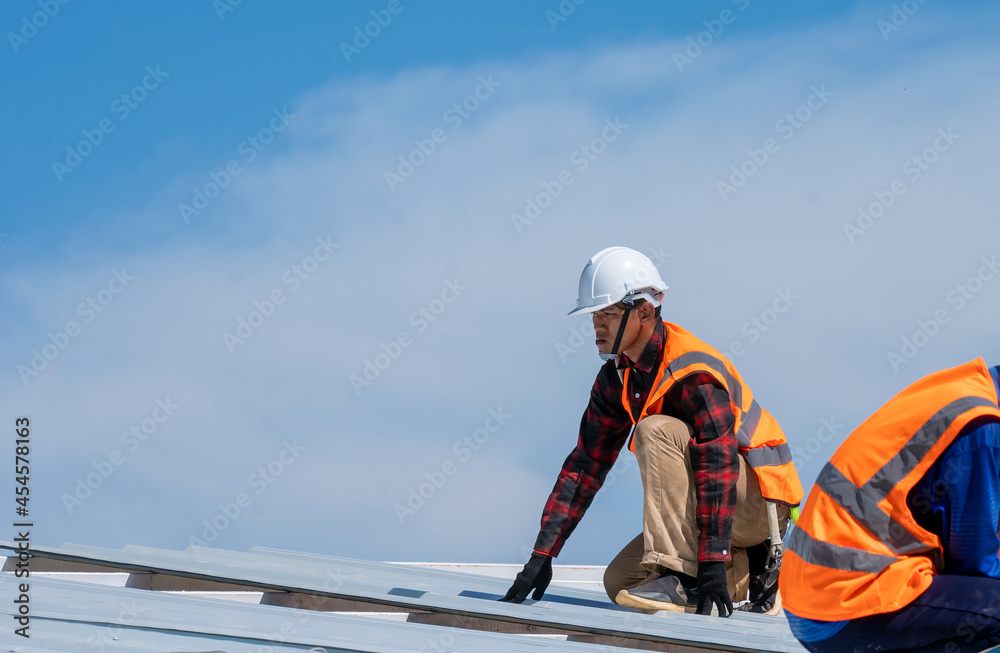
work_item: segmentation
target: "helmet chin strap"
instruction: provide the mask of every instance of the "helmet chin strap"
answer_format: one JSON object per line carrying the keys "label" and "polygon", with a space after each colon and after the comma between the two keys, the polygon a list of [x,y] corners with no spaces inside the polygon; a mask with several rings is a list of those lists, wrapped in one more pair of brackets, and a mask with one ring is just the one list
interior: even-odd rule
{"label": "helmet chin strap", "polygon": [[615,359],[618,355],[618,350],[626,328],[628,319],[633,306],[632,302],[627,302],[613,346],[610,353],[605,354],[603,353],[599,354],[601,358],[606,361]]}

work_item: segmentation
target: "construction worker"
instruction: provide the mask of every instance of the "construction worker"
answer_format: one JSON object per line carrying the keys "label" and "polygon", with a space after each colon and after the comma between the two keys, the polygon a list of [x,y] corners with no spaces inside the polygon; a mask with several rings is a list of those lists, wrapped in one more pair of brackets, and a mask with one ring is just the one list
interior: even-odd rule
{"label": "construction worker", "polygon": [[589,506],[626,442],[637,457],[644,490],[643,532],[630,541],[607,568],[603,581],[608,595],[616,603],[632,607],[710,614],[714,606],[721,617],[731,614],[734,600],[746,598],[749,585],[755,611],[773,609],[777,584],[769,537],[777,554],[790,507],[801,502],[802,489],[782,431],[772,416],[761,408],[731,362],[719,352],[680,327],[660,319],[665,286],[653,263],[638,251],[614,246],[594,254],[582,272],[575,314],[592,314],[598,352],[606,362],[598,373],[580,426],[578,443],[566,460],[545,506],[533,553],[502,601],[522,602],[533,589],[533,599],[540,600],[551,578],[551,563]]}
{"label": "construction worker", "polygon": [[988,368],[981,357],[966,364],[931,374],[904,389],[850,434],[819,475],[790,539],[779,583],[791,632],[812,652],[888,651],[981,651],[1000,643],[1000,544],[998,516],[1000,506],[1000,367]]}

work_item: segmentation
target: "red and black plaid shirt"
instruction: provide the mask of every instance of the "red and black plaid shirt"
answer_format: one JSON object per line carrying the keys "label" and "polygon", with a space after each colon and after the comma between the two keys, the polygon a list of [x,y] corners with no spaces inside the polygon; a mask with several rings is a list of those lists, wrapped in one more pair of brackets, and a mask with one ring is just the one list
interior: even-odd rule
{"label": "red and black plaid shirt", "polygon": [[[692,373],[676,383],[662,401],[660,413],[678,418],[692,425],[694,434],[689,448],[697,499],[696,517],[700,532],[698,551],[699,561],[724,561],[730,558],[731,527],[736,500],[736,483],[739,471],[737,438],[734,429],[735,418],[728,393],[716,379],[707,373]],[[589,404],[582,418],[578,443],[566,460],[545,506],[534,550],[555,557],[593,500],[627,440],[633,424],[621,401],[622,383],[614,362],[609,360],[600,370],[593,386]],[[618,368],[631,367],[629,393],[632,415],[639,417],[662,359],[666,332],[663,322],[659,322],[638,361],[633,363],[625,356],[620,357]],[[676,497],[680,503],[687,497]]]}

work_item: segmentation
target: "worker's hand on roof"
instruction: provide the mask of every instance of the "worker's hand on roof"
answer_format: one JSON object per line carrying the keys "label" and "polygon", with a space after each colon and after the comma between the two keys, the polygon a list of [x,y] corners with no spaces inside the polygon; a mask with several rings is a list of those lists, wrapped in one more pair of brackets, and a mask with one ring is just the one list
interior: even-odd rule
{"label": "worker's hand on roof", "polygon": [[533,601],[541,599],[552,577],[552,557],[535,551],[520,573],[518,573],[513,584],[504,597],[499,601],[519,603],[523,602],[530,591],[534,588]]}
{"label": "worker's hand on roof", "polygon": [[728,591],[726,572],[724,563],[720,561],[703,561],[698,564],[697,583],[697,614],[710,615],[713,605],[717,608],[720,617],[729,617],[733,611],[732,601]]}

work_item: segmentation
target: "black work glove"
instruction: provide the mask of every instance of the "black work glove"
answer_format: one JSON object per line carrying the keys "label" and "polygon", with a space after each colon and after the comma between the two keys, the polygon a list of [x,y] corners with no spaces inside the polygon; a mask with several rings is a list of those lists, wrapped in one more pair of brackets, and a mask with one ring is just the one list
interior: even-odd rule
{"label": "black work glove", "polygon": [[728,592],[725,564],[720,561],[703,561],[698,563],[697,582],[697,614],[709,615],[714,604],[717,608],[720,617],[729,617],[733,610],[732,600]]}
{"label": "black work glove", "polygon": [[498,600],[506,602],[522,603],[533,588],[535,590],[532,596],[533,600],[540,600],[552,577],[552,560],[550,556],[535,552],[531,556],[522,571],[518,573],[513,584],[504,597]]}

